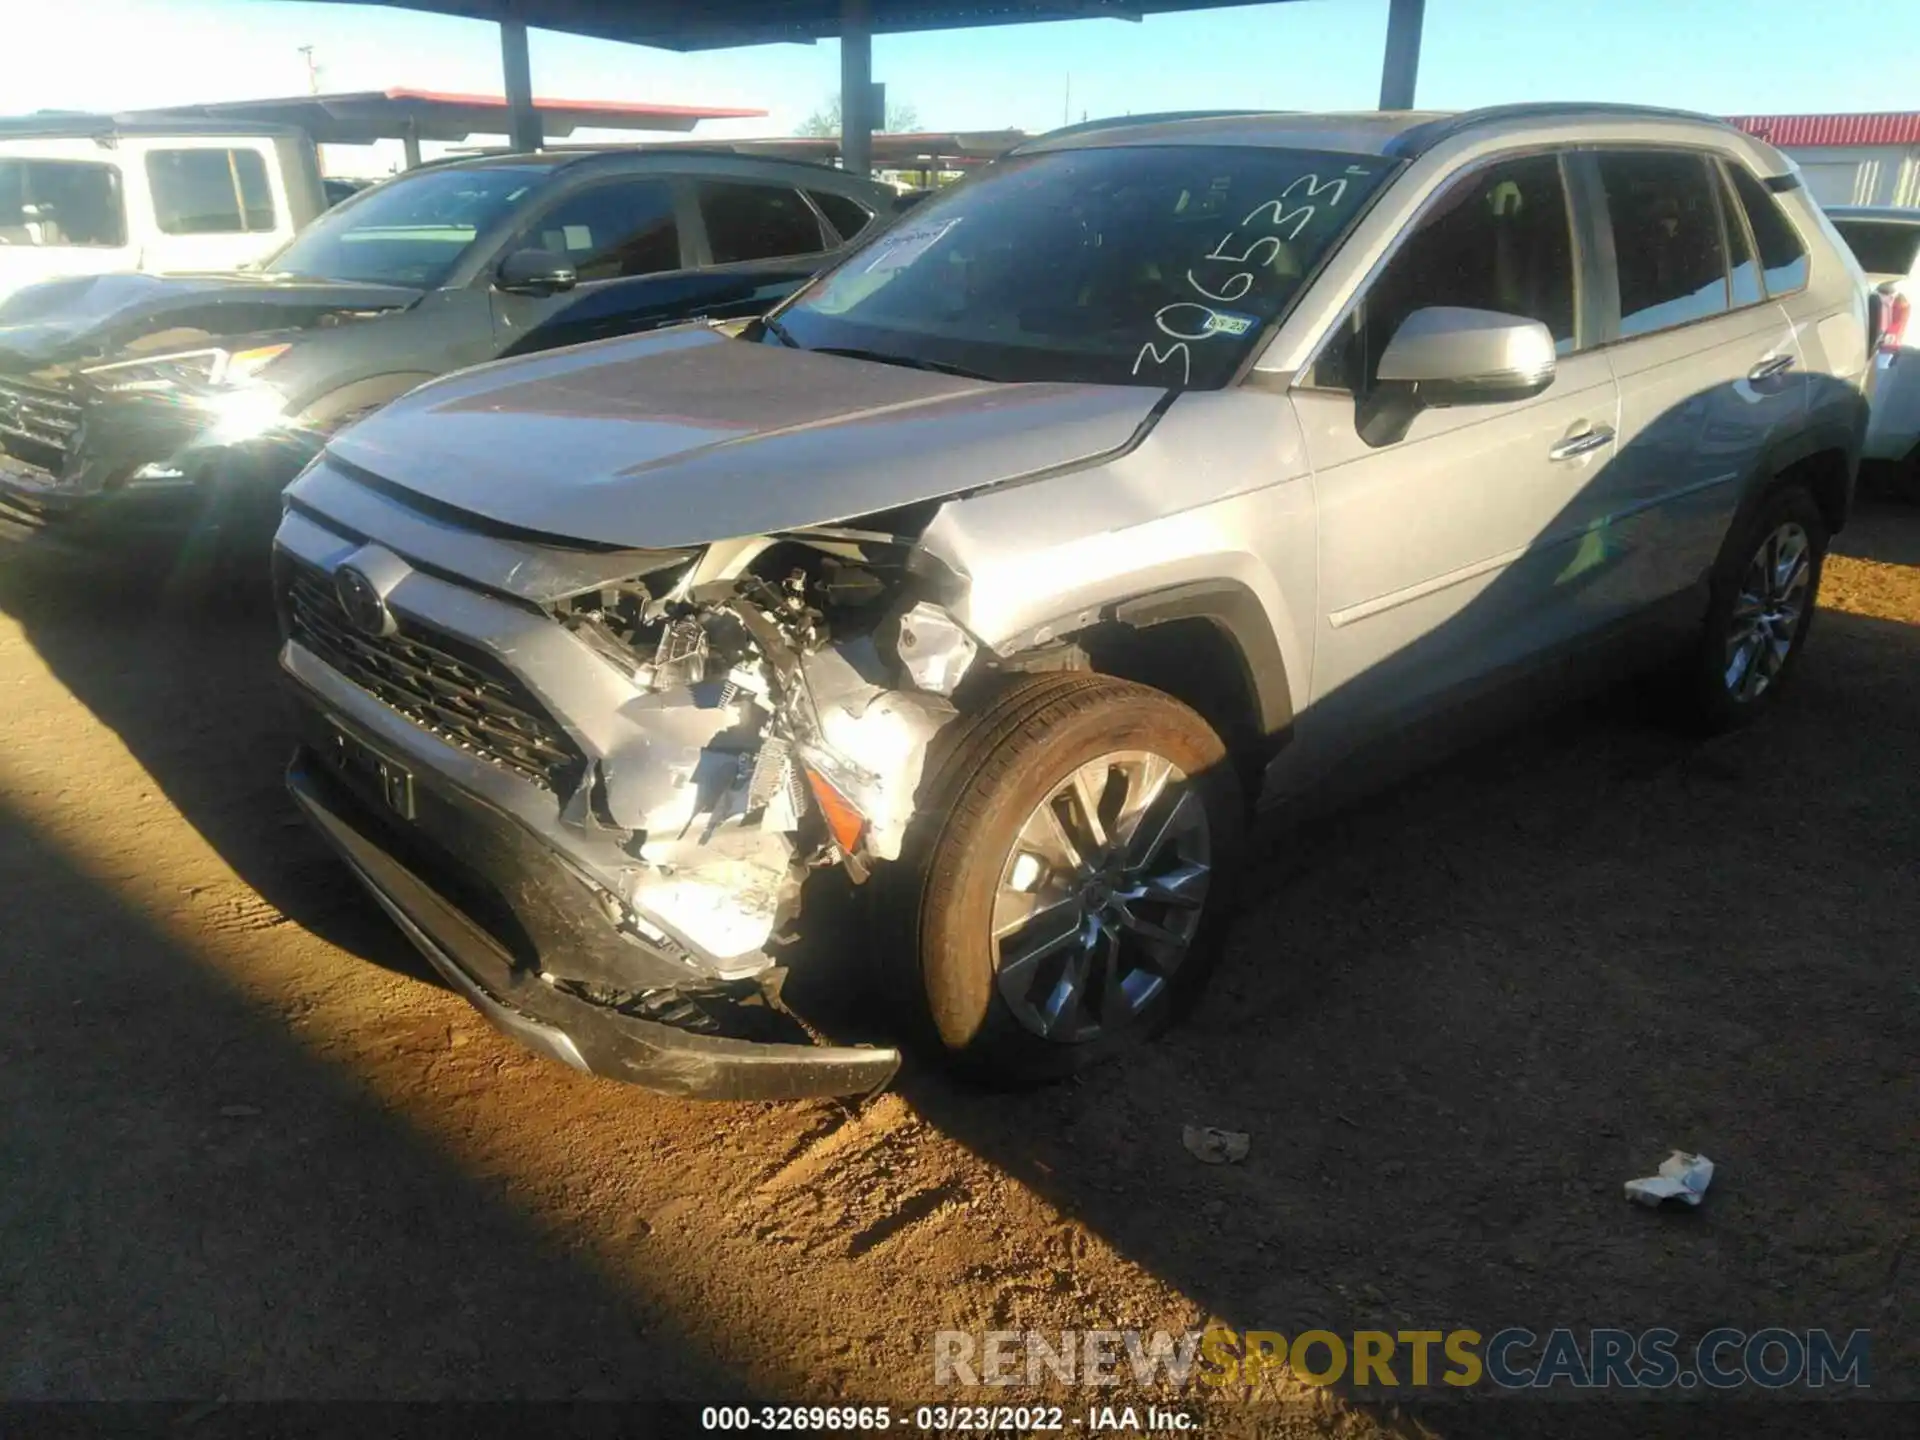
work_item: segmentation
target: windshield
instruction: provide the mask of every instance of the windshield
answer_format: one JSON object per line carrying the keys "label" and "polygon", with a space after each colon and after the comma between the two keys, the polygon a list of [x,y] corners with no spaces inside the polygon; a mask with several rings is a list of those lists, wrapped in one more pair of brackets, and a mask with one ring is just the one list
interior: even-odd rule
{"label": "windshield", "polygon": [[545,180],[550,166],[525,163],[495,167],[453,168],[400,177],[347,200],[309,225],[262,268],[273,273],[431,289],[442,281],[480,233]]}
{"label": "windshield", "polygon": [[117,168],[103,163],[0,157],[0,245],[47,247],[118,247],[126,244],[124,216]]}
{"label": "windshield", "polygon": [[776,317],[767,340],[1010,381],[1042,380],[1210,388],[1226,385],[1267,326],[1285,313],[1316,264],[1346,231],[1393,164],[1378,157],[1242,147],[1171,146],[1065,150],[1000,161],[978,178],[933,198],[804,291]]}

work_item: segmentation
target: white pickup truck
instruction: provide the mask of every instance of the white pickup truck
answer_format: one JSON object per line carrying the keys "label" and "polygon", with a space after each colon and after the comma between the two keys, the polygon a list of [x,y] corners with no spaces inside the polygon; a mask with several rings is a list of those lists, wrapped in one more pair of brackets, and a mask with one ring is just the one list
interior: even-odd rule
{"label": "white pickup truck", "polygon": [[279,128],[118,122],[110,117],[64,116],[0,121],[0,302],[23,286],[53,278],[119,272],[225,271],[267,258],[326,207],[315,147],[303,131]]}

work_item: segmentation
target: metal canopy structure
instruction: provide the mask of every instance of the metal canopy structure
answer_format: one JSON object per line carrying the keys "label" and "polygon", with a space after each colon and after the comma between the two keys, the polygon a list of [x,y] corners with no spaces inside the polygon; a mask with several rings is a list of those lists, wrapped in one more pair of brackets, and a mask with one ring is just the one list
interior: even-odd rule
{"label": "metal canopy structure", "polygon": [[[135,118],[158,120],[178,117],[215,122],[296,127],[321,144],[365,144],[392,138],[404,141],[408,167],[419,165],[421,141],[462,142],[475,135],[509,135],[511,119],[506,97],[396,89],[214,103],[134,113]],[[532,105],[544,137],[565,138],[581,128],[690,133],[701,120],[763,117],[765,109],[704,107],[536,98]]]}
{"label": "metal canopy structure", "polygon": [[[871,45],[874,35],[1087,19],[1141,20],[1147,16],[1234,7],[1282,0],[350,0],[499,23],[511,139],[515,149],[538,149],[544,137],[532,94],[526,35],[529,27],[684,52],[772,43],[806,43],[837,37],[841,46],[842,163],[847,169],[865,173],[871,169],[871,139],[881,108],[872,82]],[[1389,24],[1381,92],[1382,109],[1412,108],[1425,0],[1389,0]]]}

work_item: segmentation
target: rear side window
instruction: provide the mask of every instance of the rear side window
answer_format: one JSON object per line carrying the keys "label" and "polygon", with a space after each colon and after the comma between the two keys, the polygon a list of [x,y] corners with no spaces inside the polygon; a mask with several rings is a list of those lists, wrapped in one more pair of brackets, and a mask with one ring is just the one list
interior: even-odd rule
{"label": "rear side window", "polygon": [[656,179],[608,182],[566,197],[538,222],[524,244],[568,257],[582,282],[632,277],[678,269],[682,262],[672,186]]}
{"label": "rear side window", "polygon": [[844,241],[850,241],[863,231],[872,219],[872,214],[863,206],[850,198],[830,192],[808,191],[809,195]]}
{"label": "rear side window", "polygon": [[1382,353],[1402,323],[1416,310],[1433,306],[1465,307],[1520,316],[1545,323],[1562,355],[1575,349],[1576,288],[1569,216],[1559,161],[1552,156],[1535,156],[1489,167],[1457,183],[1411,233],[1315,367],[1313,384],[1364,394],[1372,388]]}
{"label": "rear side window", "polygon": [[1762,184],[1741,164],[1729,164],[1736,191],[1747,215],[1759,254],[1766,288],[1770,295],[1781,295],[1805,287],[1808,276],[1807,253],[1799,235]]}
{"label": "rear side window", "polygon": [[1867,274],[1906,276],[1912,272],[1916,257],[1920,255],[1920,221],[1911,223],[1834,219],[1835,228]]}
{"label": "rear side window", "polygon": [[1707,161],[1701,155],[1657,152],[1602,153],[1598,161],[1611,224],[1619,280],[1620,334],[1630,338],[1723,313],[1730,307],[1727,262]]}
{"label": "rear side window", "polygon": [[700,187],[700,202],[713,262],[719,264],[821,252],[826,246],[818,218],[797,191],[781,187],[704,181]]}
{"label": "rear side window", "polygon": [[227,234],[271,231],[275,225],[274,207],[263,156],[251,149],[195,149],[149,151],[146,166],[157,223],[163,233],[173,235]]}

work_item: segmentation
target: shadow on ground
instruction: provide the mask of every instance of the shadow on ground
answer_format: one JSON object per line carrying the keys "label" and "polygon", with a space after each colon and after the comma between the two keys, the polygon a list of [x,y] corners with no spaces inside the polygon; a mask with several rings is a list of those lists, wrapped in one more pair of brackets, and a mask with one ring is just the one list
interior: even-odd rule
{"label": "shadow on ground", "polygon": [[464,1173],[342,1073],[311,1056],[290,1035],[290,1017],[253,1008],[190,953],[81,869],[11,806],[0,802],[0,889],[9,895],[8,963],[34,983],[15,986],[0,1018],[0,1173],[0,1394],[9,1399],[209,1399],[512,1396],[530,1399],[633,1397],[709,1402],[743,1387],[689,1349],[672,1328],[533,1228],[493,1183]]}
{"label": "shadow on ground", "polygon": [[431,979],[429,969],[301,819],[281,780],[294,743],[293,711],[277,667],[277,627],[267,586],[235,586],[215,599],[171,597],[152,578],[36,555],[29,562],[0,566],[0,608],[16,617],[41,659],[75,698],[117,734],[169,801],[248,886],[277,911],[332,943],[402,973]]}

